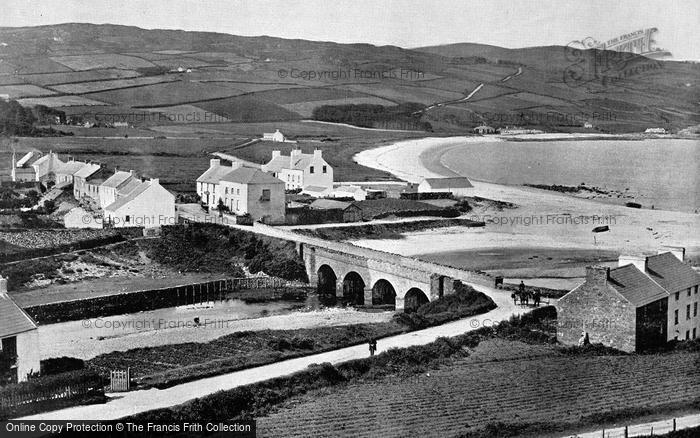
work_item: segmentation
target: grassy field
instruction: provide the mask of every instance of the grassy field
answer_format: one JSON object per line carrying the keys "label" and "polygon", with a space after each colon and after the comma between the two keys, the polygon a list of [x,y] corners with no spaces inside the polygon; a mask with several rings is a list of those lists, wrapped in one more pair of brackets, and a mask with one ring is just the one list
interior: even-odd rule
{"label": "grassy field", "polygon": [[113,69],[96,69],[94,70],[82,71],[72,72],[74,71],[65,72],[30,74],[19,75],[22,81],[43,86],[50,85],[91,81],[118,79],[135,77],[140,75],[133,70]]}
{"label": "grassy field", "polygon": [[42,96],[56,94],[56,92],[51,90],[46,89],[35,85],[5,85],[0,87],[0,94],[8,94],[12,100],[13,99],[31,96]]}
{"label": "grassy field", "polygon": [[97,54],[75,55],[51,57],[52,60],[61,64],[73,70],[85,70],[109,68],[130,69],[146,67],[153,67],[153,64],[143,59],[135,57],[111,53],[109,54]]}
{"label": "grassy field", "polygon": [[[604,422],[605,414],[613,411],[660,408],[669,404],[685,405],[700,398],[700,370],[697,366],[698,354],[684,353],[637,356],[566,356],[553,347],[536,346],[510,341],[484,341],[466,358],[444,367],[408,377],[389,377],[370,382],[353,384],[341,389],[314,391],[306,395],[289,400],[283,408],[271,415],[258,419],[258,436],[327,436],[350,437],[457,436],[482,429],[495,423],[539,423],[565,430],[568,425],[586,421],[592,424]],[[541,437],[543,429],[530,434]]]}

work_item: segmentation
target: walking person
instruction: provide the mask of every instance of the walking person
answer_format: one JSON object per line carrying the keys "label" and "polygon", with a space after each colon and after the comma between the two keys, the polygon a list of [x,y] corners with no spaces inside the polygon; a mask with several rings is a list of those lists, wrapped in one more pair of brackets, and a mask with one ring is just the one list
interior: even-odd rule
{"label": "walking person", "polygon": [[372,338],[369,342],[369,348],[370,356],[374,356],[375,353],[377,348],[377,343],[376,339]]}
{"label": "walking person", "polygon": [[523,281],[521,279],[521,281],[518,287],[518,292],[521,304],[525,303],[526,305],[528,299],[527,294],[525,290],[525,286]]}

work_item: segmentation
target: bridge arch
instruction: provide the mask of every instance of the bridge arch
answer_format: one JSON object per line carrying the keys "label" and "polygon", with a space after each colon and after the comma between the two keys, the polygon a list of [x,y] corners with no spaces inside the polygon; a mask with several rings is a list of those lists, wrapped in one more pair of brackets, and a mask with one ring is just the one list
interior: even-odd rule
{"label": "bridge arch", "polygon": [[416,311],[420,306],[429,302],[429,297],[420,289],[415,287],[410,289],[409,289],[404,298],[404,312],[409,313]]}
{"label": "bridge arch", "polygon": [[388,281],[384,279],[379,279],[374,285],[372,289],[372,305],[396,305],[396,292],[392,284]]}
{"label": "bridge arch", "polygon": [[335,296],[336,290],[337,277],[334,270],[327,264],[322,264],[319,268],[317,272],[317,291],[319,295],[331,295]]}
{"label": "bridge arch", "polygon": [[353,305],[364,305],[365,303],[364,295],[365,283],[360,274],[354,271],[350,271],[345,276],[343,280],[343,298],[346,303]]}

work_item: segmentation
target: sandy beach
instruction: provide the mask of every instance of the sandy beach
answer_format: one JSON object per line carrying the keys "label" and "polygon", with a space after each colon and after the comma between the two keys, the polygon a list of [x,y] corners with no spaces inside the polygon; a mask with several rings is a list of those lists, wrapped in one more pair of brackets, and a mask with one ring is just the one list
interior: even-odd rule
{"label": "sandy beach", "polygon": [[[495,248],[572,248],[590,250],[605,250],[629,254],[654,253],[664,245],[686,247],[688,256],[697,258],[700,251],[700,215],[675,211],[635,209],[527,187],[502,185],[473,180],[473,196],[514,203],[516,208],[499,210],[493,209],[475,209],[465,217],[486,221],[485,228],[431,230],[408,234],[405,239],[388,241],[362,240],[352,243],[406,255],[414,255]],[[447,163],[440,162],[442,151],[466,142],[485,143],[506,141],[498,136],[480,137],[427,138],[404,141],[357,154],[354,158],[359,164],[389,172],[406,181],[419,182],[425,177],[456,176]],[[591,137],[584,134],[546,134],[547,138],[570,139]],[[593,234],[591,229],[600,225],[608,225],[611,231]]]}

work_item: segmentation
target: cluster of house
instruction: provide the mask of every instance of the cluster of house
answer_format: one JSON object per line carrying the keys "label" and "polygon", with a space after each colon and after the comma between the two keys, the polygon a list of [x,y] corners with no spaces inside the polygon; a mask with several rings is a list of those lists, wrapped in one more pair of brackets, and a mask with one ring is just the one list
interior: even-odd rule
{"label": "cluster of house", "polygon": [[132,171],[128,172],[108,169],[100,164],[69,159],[63,162],[56,153],[50,152],[45,155],[35,152],[29,152],[17,161],[13,153],[12,176],[13,181],[33,181],[47,184],[54,183],[54,190],[63,190],[72,185],[74,198],[80,202],[81,207],[77,207],[68,212],[64,218],[65,226],[71,228],[100,228],[104,226],[123,227],[139,226],[154,227],[175,223],[175,196],[161,186],[158,179],[143,180]]}
{"label": "cluster of house", "polygon": [[[494,128],[490,126],[486,125],[481,125],[474,128],[473,131],[474,133],[483,135],[488,134],[493,134],[497,133],[503,135],[533,134],[540,134],[545,131],[535,129],[531,129],[518,127],[511,127],[507,126],[503,128]],[[590,126],[584,126],[588,128]]]}
{"label": "cluster of house", "polygon": [[[378,196],[379,190],[352,185],[334,185],[333,168],[324,160],[321,150],[317,149],[310,154],[304,153],[299,149],[293,149],[288,156],[275,149],[270,161],[262,165],[240,160],[233,156],[217,153],[216,155],[231,161],[231,165],[223,165],[220,158],[210,160],[210,166],[196,181],[196,190],[203,204],[209,208],[222,209],[237,215],[250,215],[254,221],[260,221],[270,224],[281,224],[285,222],[286,191],[295,191],[317,198],[344,198],[359,201]],[[409,189],[418,193],[449,192],[456,196],[466,196],[472,186],[469,180],[463,176],[452,178],[428,178],[416,185],[410,185]],[[348,206],[340,202],[328,205],[341,206],[344,211]],[[276,132],[278,141],[285,141],[280,132]]]}
{"label": "cluster of house", "polygon": [[599,343],[625,351],[638,351],[659,346],[674,340],[690,340],[698,337],[700,329],[700,318],[698,314],[700,275],[685,260],[685,248],[671,247],[651,256],[620,256],[617,268],[601,266],[588,266],[585,282],[558,300],[556,305],[558,322],[557,337],[561,343],[575,345],[586,333],[591,343]]}

